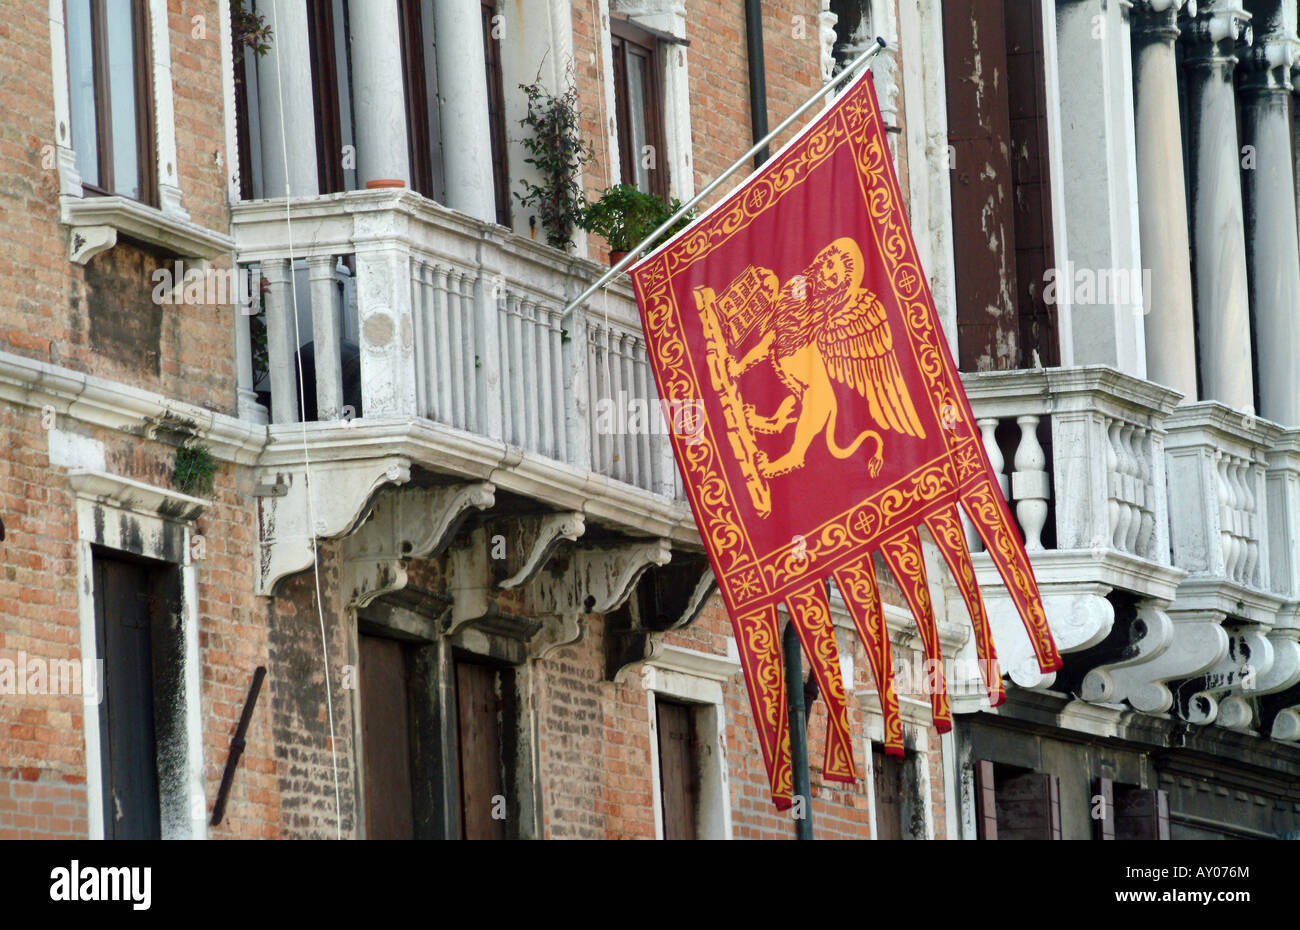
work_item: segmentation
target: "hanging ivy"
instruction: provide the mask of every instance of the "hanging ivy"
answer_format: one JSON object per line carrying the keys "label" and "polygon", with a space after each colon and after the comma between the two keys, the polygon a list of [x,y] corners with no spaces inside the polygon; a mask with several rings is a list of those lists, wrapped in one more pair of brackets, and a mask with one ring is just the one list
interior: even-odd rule
{"label": "hanging ivy", "polygon": [[579,180],[582,169],[593,157],[593,149],[582,139],[576,87],[572,86],[562,95],[553,96],[536,81],[519,87],[527,95],[528,107],[527,116],[519,122],[531,132],[521,141],[529,156],[523,160],[537,169],[541,176],[541,184],[521,179],[522,191],[515,194],[522,207],[535,209],[549,245],[566,250],[571,244],[575,228],[579,226],[586,203]]}

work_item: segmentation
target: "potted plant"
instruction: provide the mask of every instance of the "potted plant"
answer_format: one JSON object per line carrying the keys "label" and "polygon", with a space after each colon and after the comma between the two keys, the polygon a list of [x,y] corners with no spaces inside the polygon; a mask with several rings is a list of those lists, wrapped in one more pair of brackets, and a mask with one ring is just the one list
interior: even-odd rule
{"label": "potted plant", "polygon": [[[579,225],[587,232],[600,235],[610,248],[610,265],[615,265],[681,208],[680,200],[674,199],[667,203],[652,195],[642,192],[631,186],[619,184],[602,191],[599,199],[585,208]],[[655,242],[646,244],[647,251],[677,233],[694,219],[696,213],[692,211],[677,222]]]}

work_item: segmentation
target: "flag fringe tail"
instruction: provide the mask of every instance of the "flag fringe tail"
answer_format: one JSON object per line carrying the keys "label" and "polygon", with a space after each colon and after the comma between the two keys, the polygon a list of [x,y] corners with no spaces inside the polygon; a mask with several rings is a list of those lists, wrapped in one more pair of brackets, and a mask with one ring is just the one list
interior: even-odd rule
{"label": "flag fringe tail", "polygon": [[953,507],[930,515],[925,522],[956,582],[969,612],[974,632],[975,646],[988,692],[991,706],[998,706],[1005,702],[1006,696],[990,626],[957,510]]}
{"label": "flag fringe tail", "polygon": [[1041,670],[1046,673],[1062,668],[1062,660],[1050,631],[1037,585],[1025,550],[1001,494],[995,489],[991,474],[987,481],[982,481],[962,493],[962,505],[984,544],[986,551],[997,568],[1024,624]]}
{"label": "flag fringe tail", "polygon": [[824,581],[818,580],[788,596],[785,603],[827,707],[827,731],[822,774],[825,780],[853,783],[857,776],[853,755],[845,691],[835,633]]}
{"label": "flag fringe tail", "polygon": [[755,724],[770,783],[773,801],[778,810],[788,810],[792,804],[792,769],[785,684],[776,605],[767,605],[733,619],[732,623]]}
{"label": "flag fringe tail", "polygon": [[882,544],[881,553],[904,594],[916,622],[926,657],[927,674],[923,684],[930,697],[934,725],[940,734],[951,731],[952,723],[942,656],[919,536],[915,527],[910,527]]}
{"label": "flag fringe tail", "polygon": [[894,682],[894,669],[888,630],[885,624],[872,555],[866,552],[858,562],[842,567],[834,573],[835,584],[864,644],[880,701],[884,727],[884,746],[888,754],[900,757],[904,755],[904,748],[899,701]]}

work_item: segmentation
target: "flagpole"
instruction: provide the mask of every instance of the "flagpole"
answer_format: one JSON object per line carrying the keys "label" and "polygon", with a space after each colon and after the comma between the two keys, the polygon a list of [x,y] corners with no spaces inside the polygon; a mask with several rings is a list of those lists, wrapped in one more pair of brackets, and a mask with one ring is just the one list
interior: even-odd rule
{"label": "flagpole", "polygon": [[870,61],[887,46],[886,39],[878,36],[874,45],[848,65],[842,72],[831,79],[772,130],[765,135],[709,184],[631,250],[624,257],[568,304],[560,315],[564,317],[638,259],[640,251],[649,243],[655,240],[712,193],[728,178],[747,163],[756,154],[836,88],[847,82],[852,74]]}

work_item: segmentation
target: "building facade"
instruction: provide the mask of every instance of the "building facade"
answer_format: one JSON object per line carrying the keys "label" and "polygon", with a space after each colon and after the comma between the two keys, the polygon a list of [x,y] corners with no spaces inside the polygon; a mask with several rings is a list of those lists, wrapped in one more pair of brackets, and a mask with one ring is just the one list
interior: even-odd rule
{"label": "building facade", "polygon": [[[590,153],[572,179],[591,201],[617,183],[686,201],[749,147],[762,105],[774,125],[881,34],[890,45],[872,66],[920,253],[996,470],[1026,539],[1065,667],[1043,676],[989,559],[973,549],[1011,700],[988,709],[961,596],[934,548],[926,559],[957,726],[942,736],[931,725],[920,641],[894,580],[878,571],[899,675],[906,755],[888,757],[870,666],[845,612],[835,610],[860,779],[850,786],[820,779],[826,706],[807,688],[812,795],[796,808],[823,838],[1281,837],[1300,831],[1300,381],[1291,352],[1300,319],[1293,83],[1297,3],[1058,0],[264,0],[22,0],[5,8],[0,51],[12,103],[0,123],[0,410],[7,436],[0,469],[0,837],[793,838],[795,820],[772,806],[735,645],[673,462],[667,430],[689,423],[689,411],[660,411],[631,292],[624,280],[566,314],[565,306],[606,268],[607,246],[518,195],[551,179],[538,112],[572,119]],[[752,50],[762,46],[765,94],[756,96]]]}

